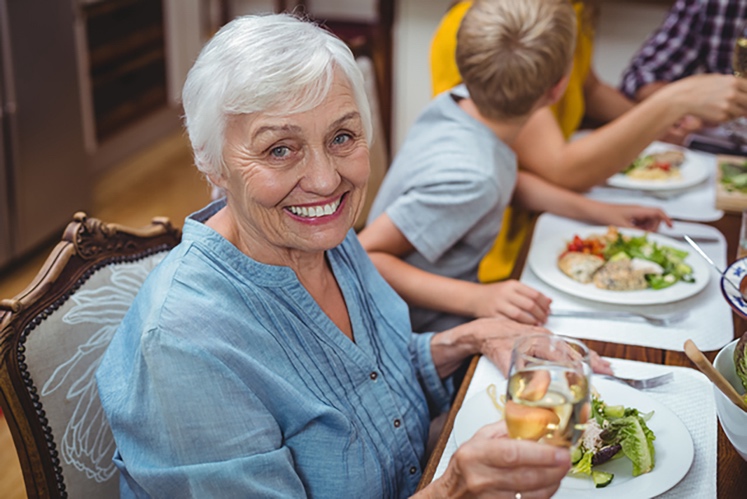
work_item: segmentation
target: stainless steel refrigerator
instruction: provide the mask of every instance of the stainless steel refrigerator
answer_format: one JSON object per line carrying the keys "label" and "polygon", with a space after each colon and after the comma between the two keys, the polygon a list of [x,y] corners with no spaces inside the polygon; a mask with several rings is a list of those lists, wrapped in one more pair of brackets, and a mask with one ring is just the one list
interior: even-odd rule
{"label": "stainless steel refrigerator", "polygon": [[80,83],[74,27],[76,0],[0,0],[0,269],[6,268],[11,261],[60,234],[76,210],[90,209],[89,158],[85,150]]}

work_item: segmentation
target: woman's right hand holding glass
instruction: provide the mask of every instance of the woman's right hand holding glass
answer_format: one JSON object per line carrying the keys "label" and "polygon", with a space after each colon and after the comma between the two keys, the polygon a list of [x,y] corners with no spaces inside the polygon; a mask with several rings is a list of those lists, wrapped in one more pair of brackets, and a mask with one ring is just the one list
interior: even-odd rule
{"label": "woman's right hand holding glass", "polygon": [[514,499],[518,497],[549,498],[558,490],[561,481],[570,469],[570,454],[568,449],[526,441],[508,439],[505,423],[501,421],[481,428],[473,437],[457,449],[443,475],[422,491],[426,495],[414,497],[482,497]]}

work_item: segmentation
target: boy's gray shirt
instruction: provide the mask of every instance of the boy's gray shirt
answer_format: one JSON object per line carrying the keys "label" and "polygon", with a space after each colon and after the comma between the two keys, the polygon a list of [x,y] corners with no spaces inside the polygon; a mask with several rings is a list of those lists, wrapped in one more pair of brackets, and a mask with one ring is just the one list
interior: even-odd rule
{"label": "boy's gray shirt", "polygon": [[[466,88],[461,85],[436,97],[416,120],[385,177],[369,214],[369,223],[384,212],[416,249],[404,261],[426,271],[453,278],[476,282],[479,262],[487,254],[500,230],[503,213],[511,199],[517,178],[517,163],[515,153],[485,125],[472,117],[459,107],[458,100],[468,95]],[[411,307],[412,326],[415,331],[442,331],[471,319],[425,309]]]}

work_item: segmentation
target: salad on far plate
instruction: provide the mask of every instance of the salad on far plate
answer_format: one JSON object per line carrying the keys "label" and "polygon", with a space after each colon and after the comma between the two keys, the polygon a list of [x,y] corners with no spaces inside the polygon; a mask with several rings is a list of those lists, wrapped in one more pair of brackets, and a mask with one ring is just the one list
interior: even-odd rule
{"label": "salad on far plate", "polygon": [[674,179],[679,179],[681,176],[680,168],[685,160],[685,154],[681,151],[673,149],[642,155],[637,158],[620,173],[630,178],[639,180],[664,181]]}

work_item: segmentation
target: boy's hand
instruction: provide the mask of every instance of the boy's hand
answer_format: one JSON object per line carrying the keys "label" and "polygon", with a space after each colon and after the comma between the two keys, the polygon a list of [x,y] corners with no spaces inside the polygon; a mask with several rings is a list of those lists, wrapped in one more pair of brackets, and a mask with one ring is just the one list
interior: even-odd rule
{"label": "boy's hand", "polygon": [[540,292],[516,280],[508,280],[499,282],[478,285],[473,302],[474,316],[478,318],[483,317],[501,317],[514,320],[523,324],[540,325],[546,323],[550,308],[551,299]]}

